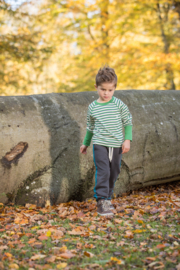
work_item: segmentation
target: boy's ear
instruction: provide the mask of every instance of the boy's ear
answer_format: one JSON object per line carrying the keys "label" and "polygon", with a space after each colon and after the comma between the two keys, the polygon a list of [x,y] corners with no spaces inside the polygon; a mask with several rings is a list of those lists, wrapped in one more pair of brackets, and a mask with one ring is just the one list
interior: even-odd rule
{"label": "boy's ear", "polygon": [[94,85],[97,90],[97,85],[96,84]]}

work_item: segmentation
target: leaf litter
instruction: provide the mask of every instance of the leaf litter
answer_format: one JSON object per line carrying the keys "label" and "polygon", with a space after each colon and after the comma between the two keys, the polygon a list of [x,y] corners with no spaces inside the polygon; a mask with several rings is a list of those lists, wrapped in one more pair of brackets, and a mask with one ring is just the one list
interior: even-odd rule
{"label": "leaf litter", "polygon": [[72,201],[53,206],[47,201],[44,209],[30,203],[23,206],[17,206],[12,204],[6,206],[0,203],[0,269],[17,269],[21,270],[48,269],[131,269],[180,269],[180,182],[171,183],[148,187],[127,193],[112,200],[112,202],[115,208],[113,217],[102,217],[97,214],[96,209],[96,201],[92,199],[87,200],[83,202]]}

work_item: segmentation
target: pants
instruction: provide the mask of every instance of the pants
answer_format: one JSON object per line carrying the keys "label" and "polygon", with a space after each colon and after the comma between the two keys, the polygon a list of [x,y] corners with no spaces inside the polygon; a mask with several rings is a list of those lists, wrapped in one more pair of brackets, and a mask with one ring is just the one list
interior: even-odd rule
{"label": "pants", "polygon": [[112,196],[115,183],[120,172],[120,168],[122,155],[122,147],[117,148],[113,148],[113,154],[111,162],[110,163],[109,156],[109,147],[108,147],[95,144],[93,146],[93,155],[95,167],[96,167],[95,178],[94,196],[98,202],[99,199],[111,199],[111,195]]}

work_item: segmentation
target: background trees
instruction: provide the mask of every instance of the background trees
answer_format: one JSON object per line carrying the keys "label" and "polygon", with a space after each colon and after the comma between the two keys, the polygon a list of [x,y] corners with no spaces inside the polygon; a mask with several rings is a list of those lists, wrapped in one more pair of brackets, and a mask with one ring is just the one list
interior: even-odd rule
{"label": "background trees", "polygon": [[89,91],[94,90],[94,77],[100,66],[107,64],[116,69],[119,81],[117,89],[159,89],[163,90],[180,88],[180,57],[179,53],[180,39],[180,0],[158,0],[133,0],[129,1],[115,0],[66,0],[62,1],[52,0],[44,0],[39,3],[35,2],[22,5],[14,11],[5,1],[0,0],[0,18],[1,24],[0,28],[1,70],[0,75],[2,95],[56,92]]}

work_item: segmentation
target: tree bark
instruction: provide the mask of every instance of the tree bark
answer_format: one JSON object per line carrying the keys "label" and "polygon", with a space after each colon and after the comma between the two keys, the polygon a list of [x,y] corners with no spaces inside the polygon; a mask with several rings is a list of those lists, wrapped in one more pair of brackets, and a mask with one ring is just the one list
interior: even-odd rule
{"label": "tree bark", "polygon": [[[157,3],[157,12],[160,25],[161,34],[162,40],[164,44],[164,53],[168,55],[169,53],[170,41],[168,37],[169,36],[165,34],[164,25],[164,24],[168,22],[168,15],[170,8],[170,4],[168,3],[164,4],[163,9],[164,7],[164,21],[163,21],[161,13],[160,5],[161,4]],[[166,76],[166,81],[165,88],[168,90],[176,90],[176,87],[174,81],[174,74],[170,63],[167,63],[165,68]]]}
{"label": "tree bark", "polygon": [[105,0],[101,2],[99,6],[100,8],[101,27],[102,46],[102,52],[105,53],[107,61],[108,63],[109,59],[109,30],[107,26],[107,22],[109,18],[109,14],[108,10],[109,4],[109,0]]}
{"label": "tree bark", "polygon": [[[1,138],[0,143],[0,151],[1,155],[0,166],[0,202],[7,203],[12,201],[16,204],[35,203],[42,207],[48,199],[54,204],[75,200],[83,200],[93,196],[94,179],[95,169],[92,154],[92,147],[88,147],[88,155],[82,155],[79,150],[86,132],[86,117],[88,105],[97,98],[96,92],[84,92],[80,93],[58,94],[53,93],[42,95],[7,97],[0,97]],[[115,193],[119,194],[145,186],[168,182],[180,179],[180,133],[179,116],[180,96],[178,91],[132,91],[116,91],[115,96],[127,104],[133,117],[133,139],[130,152],[123,155],[121,166],[121,173],[115,184]]]}

